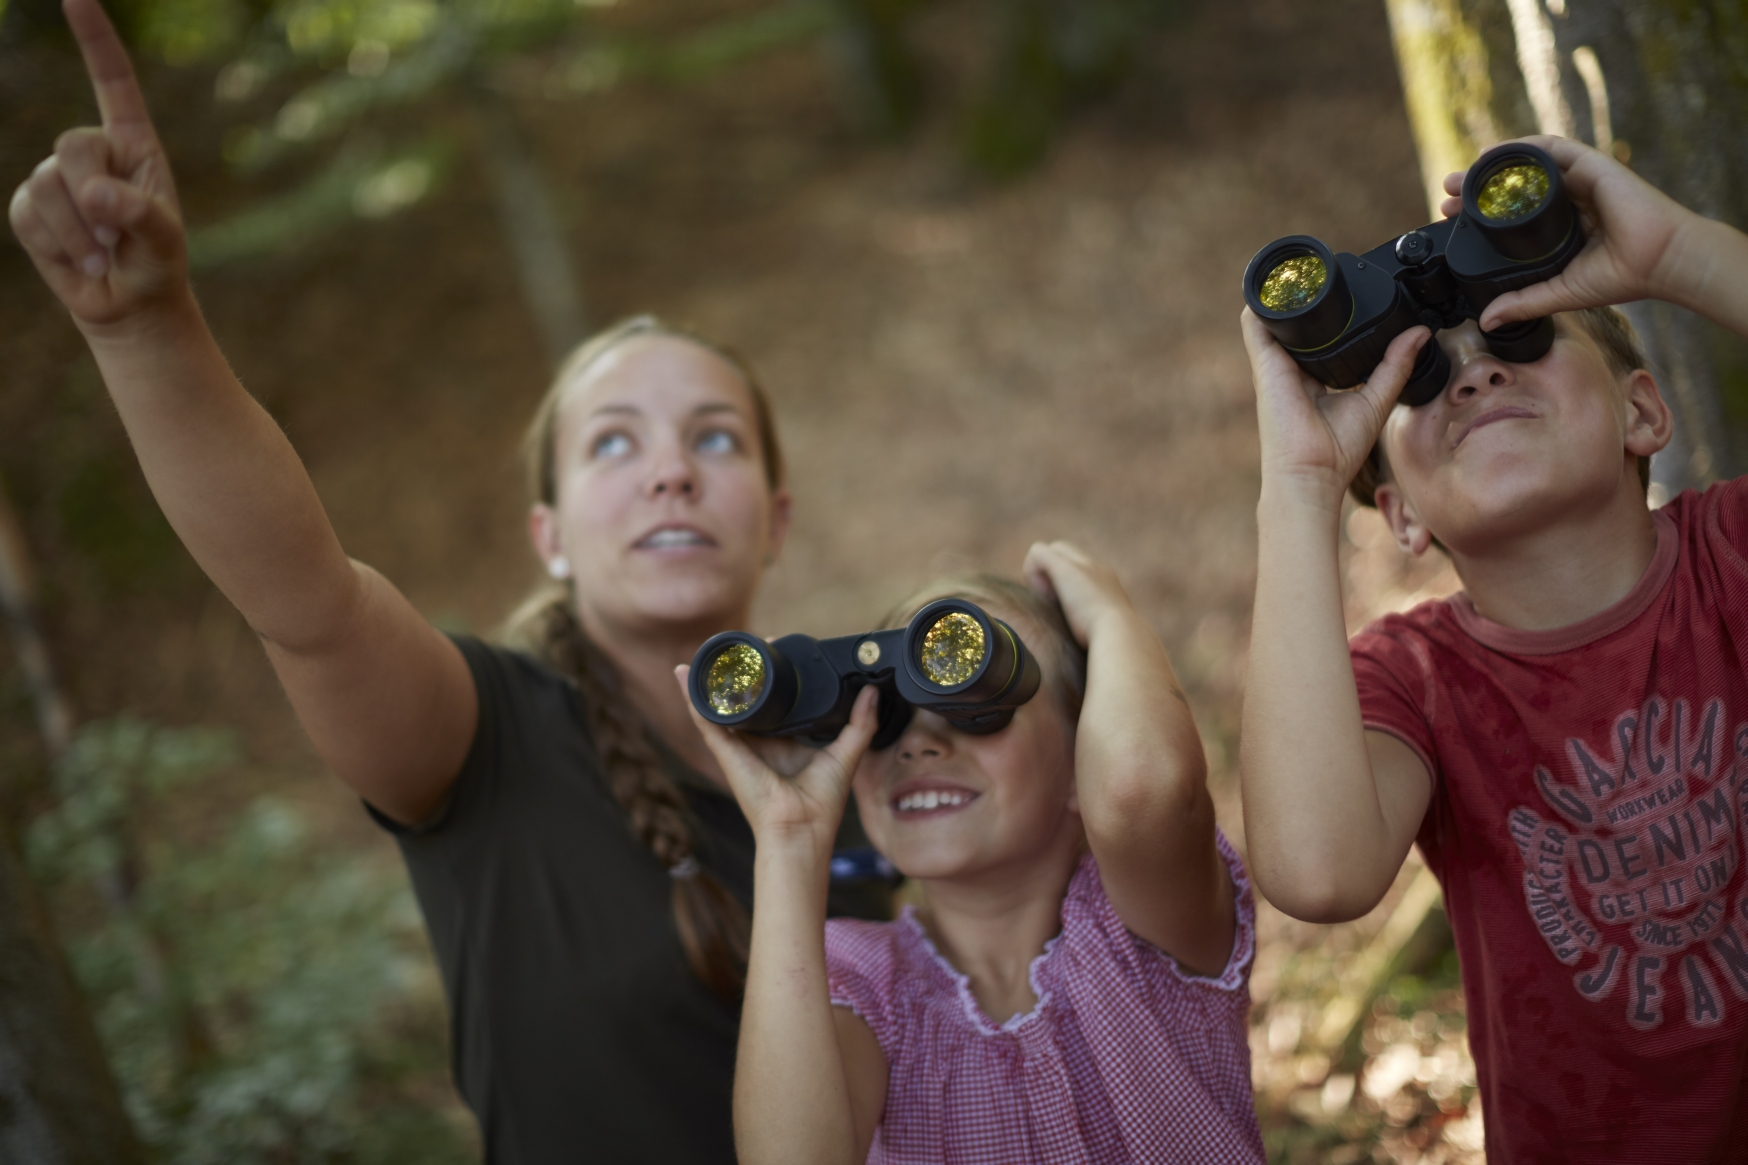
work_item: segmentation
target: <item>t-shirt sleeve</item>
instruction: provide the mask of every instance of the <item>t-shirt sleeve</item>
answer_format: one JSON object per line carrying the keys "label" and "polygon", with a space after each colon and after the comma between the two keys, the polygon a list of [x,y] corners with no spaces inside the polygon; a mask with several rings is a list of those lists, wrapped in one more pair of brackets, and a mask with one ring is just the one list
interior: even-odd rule
{"label": "t-shirt sleeve", "polygon": [[1715,533],[1722,538],[1727,555],[1739,569],[1748,569],[1748,562],[1743,561],[1748,555],[1748,476],[1716,484],[1710,488],[1703,499],[1705,506],[1710,509]]}
{"label": "t-shirt sleeve", "polygon": [[449,636],[461,651],[473,680],[478,701],[478,717],[474,737],[448,797],[430,820],[411,826],[397,822],[366,801],[365,810],[380,827],[400,838],[426,837],[455,830],[464,822],[478,817],[490,805],[501,775],[511,763],[506,751],[515,741],[527,739],[521,730],[530,710],[528,691],[538,666],[528,657],[463,634]]}
{"label": "t-shirt sleeve", "polygon": [[1425,642],[1395,625],[1395,620],[1385,619],[1365,629],[1349,643],[1364,728],[1393,735],[1415,752],[1436,781],[1438,770],[1434,759],[1437,755],[1428,713],[1435,695],[1431,682],[1432,667]]}
{"label": "t-shirt sleeve", "polygon": [[1129,931],[1106,894],[1094,859],[1087,857],[1071,885],[1064,911],[1064,939],[1076,945],[1091,943],[1112,952],[1129,973],[1149,981],[1168,980],[1172,983],[1242,996],[1247,1000],[1248,974],[1255,954],[1255,897],[1241,857],[1222,832],[1216,829],[1216,845],[1233,884],[1236,928],[1232,947],[1223,968],[1215,975],[1201,975],[1180,966],[1172,956]]}
{"label": "t-shirt sleeve", "polygon": [[896,1062],[900,1048],[900,1032],[895,1013],[897,960],[894,948],[893,923],[868,922],[851,919],[833,919],[827,921],[825,941],[827,977],[831,1005],[851,1009],[868,1024],[889,1063]]}

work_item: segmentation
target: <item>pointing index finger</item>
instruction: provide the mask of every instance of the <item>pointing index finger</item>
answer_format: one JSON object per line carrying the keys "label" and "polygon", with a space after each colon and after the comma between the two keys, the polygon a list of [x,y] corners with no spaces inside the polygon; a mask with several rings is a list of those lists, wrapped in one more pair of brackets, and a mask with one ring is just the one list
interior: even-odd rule
{"label": "pointing index finger", "polygon": [[64,13],[79,45],[95,93],[104,129],[154,135],[152,123],[128,56],[111,22],[98,0],[64,0]]}

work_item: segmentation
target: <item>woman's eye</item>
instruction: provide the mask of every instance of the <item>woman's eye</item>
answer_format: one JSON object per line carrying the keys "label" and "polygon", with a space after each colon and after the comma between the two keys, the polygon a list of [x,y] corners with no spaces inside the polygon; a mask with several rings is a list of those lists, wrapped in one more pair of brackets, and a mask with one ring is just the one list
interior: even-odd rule
{"label": "woman's eye", "polygon": [[632,443],[628,435],[621,432],[610,432],[597,437],[591,447],[591,457],[598,459],[619,457],[631,452]]}
{"label": "woman's eye", "polygon": [[737,452],[740,443],[733,434],[725,430],[716,429],[707,431],[699,437],[695,448],[700,452],[716,454]]}

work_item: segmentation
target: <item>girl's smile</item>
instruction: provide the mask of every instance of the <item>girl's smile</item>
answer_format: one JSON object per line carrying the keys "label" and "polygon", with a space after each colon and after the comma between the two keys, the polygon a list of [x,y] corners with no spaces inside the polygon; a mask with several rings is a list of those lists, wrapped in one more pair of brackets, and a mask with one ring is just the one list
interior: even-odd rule
{"label": "girl's smile", "polygon": [[905,780],[897,786],[889,800],[895,819],[907,821],[940,816],[966,808],[978,799],[982,794],[963,785],[928,777]]}

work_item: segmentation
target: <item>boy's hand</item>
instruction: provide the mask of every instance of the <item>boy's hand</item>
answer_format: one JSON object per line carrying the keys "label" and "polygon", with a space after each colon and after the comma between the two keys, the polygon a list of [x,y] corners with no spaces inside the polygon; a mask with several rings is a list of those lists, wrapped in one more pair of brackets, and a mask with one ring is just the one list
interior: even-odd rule
{"label": "boy's hand", "polygon": [[96,95],[103,126],[70,130],[59,137],[54,151],[16,191],[9,208],[12,228],[51,289],[81,325],[111,325],[169,297],[186,284],[186,245],[171,173],[126,53],[98,0],[64,0],[65,15],[78,42]]}
{"label": "boy's hand", "polygon": [[[819,750],[788,739],[747,737],[714,724],[691,709],[692,718],[723,771],[761,846],[797,842],[811,845],[816,855],[829,856],[848,795],[852,777],[876,730],[878,690],[869,685],[858,695],[849,720],[832,744]],[[685,692],[689,665],[680,665],[674,673]]]}
{"label": "boy's hand", "polygon": [[1330,390],[1304,372],[1247,306],[1240,320],[1257,394],[1264,481],[1307,486],[1314,501],[1339,508],[1343,494],[1367,457],[1413,368],[1420,346],[1431,341],[1427,328],[1415,326],[1393,340],[1369,381],[1355,390]]}
{"label": "boy's hand", "polygon": [[1087,647],[1097,625],[1107,616],[1133,614],[1133,607],[1114,570],[1090,557],[1073,544],[1065,541],[1033,543],[1022,565],[1022,576],[1035,591],[1058,602],[1074,637],[1083,648]]}
{"label": "boy's hand", "polygon": [[[1705,259],[1699,245],[1689,243],[1693,227],[1704,220],[1662,193],[1616,160],[1585,144],[1560,137],[1534,136],[1521,139],[1547,151],[1559,165],[1567,188],[1581,216],[1587,237],[1585,246],[1560,274],[1542,283],[1500,296],[1485,309],[1479,324],[1488,331],[1506,323],[1569,311],[1657,298],[1684,304],[1688,293],[1700,280]],[[1440,209],[1448,218],[1461,212],[1462,171],[1445,178],[1447,198]]]}

